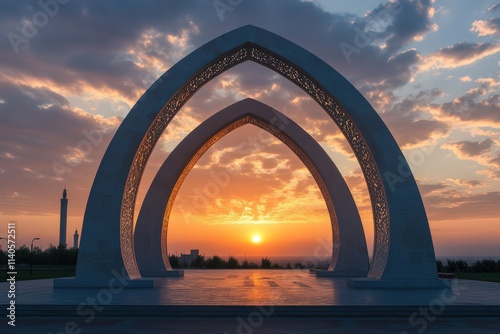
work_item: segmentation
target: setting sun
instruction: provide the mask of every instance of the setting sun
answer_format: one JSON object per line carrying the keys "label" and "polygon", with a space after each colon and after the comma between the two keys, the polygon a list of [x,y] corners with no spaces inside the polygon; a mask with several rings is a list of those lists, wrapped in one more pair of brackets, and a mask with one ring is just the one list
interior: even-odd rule
{"label": "setting sun", "polygon": [[254,235],[252,238],[252,242],[255,243],[260,243],[261,239],[260,235]]}

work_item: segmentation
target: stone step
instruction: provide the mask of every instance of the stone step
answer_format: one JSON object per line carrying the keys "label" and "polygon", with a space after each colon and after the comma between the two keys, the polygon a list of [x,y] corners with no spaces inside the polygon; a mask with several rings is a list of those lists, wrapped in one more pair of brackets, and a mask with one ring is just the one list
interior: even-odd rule
{"label": "stone step", "polygon": [[189,305],[107,305],[101,310],[93,310],[90,306],[80,307],[76,305],[16,305],[16,317],[23,317],[40,318],[51,317],[64,318],[87,317],[91,309],[97,318],[148,317],[171,317],[212,318],[247,317],[251,314],[277,318],[295,317],[306,318],[342,318],[351,317],[355,318],[366,317],[389,318],[405,318],[410,316],[415,312],[419,315],[429,314],[433,316],[446,317],[500,317],[500,306],[478,305],[447,305],[442,308],[438,305],[407,306],[239,306],[223,305],[219,306]]}

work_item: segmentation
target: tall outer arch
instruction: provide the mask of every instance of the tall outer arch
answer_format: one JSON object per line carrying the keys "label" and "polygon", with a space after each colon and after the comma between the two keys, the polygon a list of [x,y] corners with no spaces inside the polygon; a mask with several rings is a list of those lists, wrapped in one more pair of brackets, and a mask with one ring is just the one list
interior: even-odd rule
{"label": "tall outer arch", "polygon": [[[343,132],[359,162],[367,183],[374,215],[375,233],[374,253],[368,278],[372,281],[389,281],[391,285],[434,286],[437,278],[433,245],[427,218],[418,188],[402,153],[387,127],[364,97],[342,76],[319,58],[297,45],[275,34],[253,26],[244,26],[220,36],[200,47],[173,66],[150,87],[127,115],[110,143],[97,172],[89,197],[83,223],[82,236],[75,279],[83,285],[90,281],[106,281],[113,277],[111,272],[123,270],[130,279],[140,278],[133,248],[133,218],[135,201],[142,173],[153,148],[168,124],[178,111],[200,87],[224,71],[242,62],[250,60],[270,68],[293,82],[316,100]],[[404,176],[399,172],[406,167]]]}
{"label": "tall outer arch", "polygon": [[[171,268],[168,258],[167,247],[168,222],[175,198],[186,176],[202,155],[220,139],[232,131],[246,124],[253,124],[272,134],[290,148],[308,168],[322,193],[329,213],[333,239],[333,250],[328,276],[366,276],[369,268],[369,263],[364,232],[357,208],[347,185],[338,169],[320,145],[303,129],[283,114],[267,105],[252,99],[245,99],[223,109],[207,119],[182,140],[170,154],[157,172],[145,197],[135,226],[134,239],[135,254],[141,275],[145,277],[171,276],[177,272],[169,272]],[[218,177],[219,186],[228,186]],[[229,174],[224,174],[224,178],[230,178]]]}

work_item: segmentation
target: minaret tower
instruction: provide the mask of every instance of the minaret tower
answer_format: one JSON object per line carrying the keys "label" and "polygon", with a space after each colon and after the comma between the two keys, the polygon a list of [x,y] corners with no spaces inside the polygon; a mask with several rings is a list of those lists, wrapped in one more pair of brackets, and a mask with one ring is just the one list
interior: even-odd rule
{"label": "minaret tower", "polygon": [[61,198],[60,219],[60,230],[59,245],[62,246],[66,246],[66,239],[67,217],[67,210],[68,202],[66,188],[64,188],[63,193],[63,197]]}
{"label": "minaret tower", "polygon": [[74,238],[74,245],[73,247],[75,250],[78,249],[78,245],[79,235],[77,229],[75,229]]}

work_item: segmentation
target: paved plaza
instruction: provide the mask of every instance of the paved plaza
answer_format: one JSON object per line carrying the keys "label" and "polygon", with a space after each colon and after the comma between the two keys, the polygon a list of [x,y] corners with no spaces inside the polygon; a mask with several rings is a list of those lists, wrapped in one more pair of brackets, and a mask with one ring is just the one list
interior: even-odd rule
{"label": "paved plaza", "polygon": [[[186,270],[184,277],[164,278],[162,287],[154,289],[119,289],[115,286],[111,289],[53,289],[51,280],[17,281],[16,301],[17,307],[17,321],[16,332],[31,333],[65,333],[65,327],[68,323],[85,333],[302,333],[416,333],[425,326],[425,333],[497,333],[500,328],[500,284],[496,283],[460,280],[450,281],[452,289],[355,289],[346,287],[346,278],[321,278],[306,270]],[[0,283],[1,294],[6,295],[7,283]]]}
{"label": "paved plaza", "polygon": [[[279,305],[310,306],[314,305],[333,306],[362,305],[426,305],[443,294],[443,289],[359,289],[346,287],[346,278],[320,278],[306,270],[185,270],[184,277],[163,278],[162,287],[153,289],[126,289],[119,293],[112,294],[111,305]],[[25,305],[42,305],[46,304],[63,305],[77,305],[90,296],[96,296],[102,289],[84,288],[53,289],[52,280],[18,281],[16,302]],[[500,284],[476,281],[454,280],[452,292],[446,292],[444,298],[453,299],[446,304],[455,305],[500,305]],[[7,283],[1,283],[0,286],[5,289]]]}

